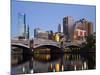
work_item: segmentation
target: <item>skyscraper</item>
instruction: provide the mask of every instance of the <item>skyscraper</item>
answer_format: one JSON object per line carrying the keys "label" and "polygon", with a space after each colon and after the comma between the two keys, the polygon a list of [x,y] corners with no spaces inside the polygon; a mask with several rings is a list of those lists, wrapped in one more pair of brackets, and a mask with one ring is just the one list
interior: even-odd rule
{"label": "skyscraper", "polygon": [[87,33],[87,35],[89,35],[93,34],[93,23],[92,22],[88,22],[85,26]]}
{"label": "skyscraper", "polygon": [[35,28],[34,31],[34,38],[38,38],[38,33],[40,29],[41,28]]}
{"label": "skyscraper", "polygon": [[58,32],[62,32],[61,33],[63,32],[63,27],[60,23],[58,26]]}
{"label": "skyscraper", "polygon": [[83,19],[81,20],[85,30],[86,30],[87,34],[87,36],[93,34],[93,23],[85,19]]}
{"label": "skyscraper", "polygon": [[69,16],[65,17],[63,19],[63,32],[66,37],[67,41],[72,41],[73,39],[74,28],[73,24],[74,26],[74,21],[73,17]]}
{"label": "skyscraper", "polygon": [[25,39],[26,33],[26,15],[23,13],[18,13],[18,20],[19,32],[19,38]]}
{"label": "skyscraper", "polygon": [[29,39],[29,34],[30,36],[29,31],[29,25],[27,25],[26,35],[26,39]]}

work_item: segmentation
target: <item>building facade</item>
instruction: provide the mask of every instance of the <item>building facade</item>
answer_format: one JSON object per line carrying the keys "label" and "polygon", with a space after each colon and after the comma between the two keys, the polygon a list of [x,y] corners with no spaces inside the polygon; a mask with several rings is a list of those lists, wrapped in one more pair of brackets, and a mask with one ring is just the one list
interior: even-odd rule
{"label": "building facade", "polygon": [[86,31],[86,30],[79,29],[77,28],[74,32],[74,36],[73,40],[75,41],[76,40],[81,40],[85,41]]}
{"label": "building facade", "polygon": [[87,34],[88,37],[89,35],[93,34],[93,23],[83,18],[83,19],[80,20],[82,24],[84,29],[86,30]]}
{"label": "building facade", "polygon": [[73,39],[74,28],[73,24],[74,26],[74,21],[73,17],[69,16],[65,17],[63,19],[63,32],[66,37],[67,41],[72,41]]}
{"label": "building facade", "polygon": [[34,31],[34,38],[38,38],[38,33],[40,30],[40,28],[35,28]]}
{"label": "building facade", "polygon": [[59,24],[58,27],[58,32],[63,33],[63,25]]}
{"label": "building facade", "polygon": [[92,33],[93,35],[93,23],[92,22],[88,22],[85,24],[85,28],[87,32],[87,36],[91,35]]}
{"label": "building facade", "polygon": [[25,39],[26,33],[26,15],[23,13],[18,13],[18,22],[19,34],[19,38],[21,38]]}
{"label": "building facade", "polygon": [[72,39],[77,40],[85,40],[85,36],[89,36],[89,35],[93,34],[93,23],[90,22],[83,18],[84,19],[80,19],[80,20],[75,22],[74,34],[74,38]]}
{"label": "building facade", "polygon": [[18,13],[18,27],[19,31],[18,29],[19,32],[18,39],[29,39],[29,25],[26,24],[26,15],[23,13]]}
{"label": "building facade", "polygon": [[48,33],[46,32],[41,32],[39,33],[38,34],[38,38],[44,39],[48,39]]}
{"label": "building facade", "polygon": [[39,28],[35,28],[37,29],[34,29],[34,38],[39,38],[44,39],[48,39],[48,32],[45,31]]}
{"label": "building facade", "polygon": [[45,32],[49,33],[48,34],[48,38],[49,40],[53,40],[53,32],[54,31],[50,30]]}
{"label": "building facade", "polygon": [[30,38],[30,34],[28,33],[30,33],[29,29],[30,31],[29,26],[28,24],[27,26],[26,29],[27,27],[26,32],[26,39],[29,39]]}

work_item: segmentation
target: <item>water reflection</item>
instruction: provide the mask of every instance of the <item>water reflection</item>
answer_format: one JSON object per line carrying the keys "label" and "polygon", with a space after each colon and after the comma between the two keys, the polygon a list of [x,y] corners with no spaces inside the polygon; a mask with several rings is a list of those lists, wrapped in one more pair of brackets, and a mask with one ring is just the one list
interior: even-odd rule
{"label": "water reflection", "polygon": [[35,61],[43,62],[47,63],[45,62],[52,62],[56,60],[61,58],[63,55],[64,54],[34,54],[32,58],[34,58]]}
{"label": "water reflection", "polygon": [[31,59],[30,49],[25,48],[21,48],[14,46],[12,46],[11,49],[11,66],[14,67],[12,66],[17,66],[24,63],[25,62]]}
{"label": "water reflection", "polygon": [[[90,53],[86,54],[33,54],[35,55],[31,57],[31,59],[24,63],[17,66],[13,66],[12,67],[12,71],[15,73],[40,73],[49,72],[53,72],[68,71],[83,70],[91,69],[95,69],[95,54],[93,53]],[[17,63],[15,64],[17,65]]]}

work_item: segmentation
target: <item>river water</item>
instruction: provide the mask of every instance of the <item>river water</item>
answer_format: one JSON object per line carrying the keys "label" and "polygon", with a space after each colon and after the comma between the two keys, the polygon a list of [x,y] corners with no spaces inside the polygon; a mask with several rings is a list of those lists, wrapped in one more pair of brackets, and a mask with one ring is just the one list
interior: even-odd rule
{"label": "river water", "polygon": [[38,73],[53,72],[57,72],[70,71],[83,70],[87,70],[94,69],[96,68],[96,64],[95,53],[88,53],[74,54],[70,53],[60,54],[41,54],[37,53],[37,54],[32,55],[34,56],[28,56],[30,55],[23,56],[22,54],[12,55],[11,69],[11,73],[12,75],[17,74],[25,74]]}

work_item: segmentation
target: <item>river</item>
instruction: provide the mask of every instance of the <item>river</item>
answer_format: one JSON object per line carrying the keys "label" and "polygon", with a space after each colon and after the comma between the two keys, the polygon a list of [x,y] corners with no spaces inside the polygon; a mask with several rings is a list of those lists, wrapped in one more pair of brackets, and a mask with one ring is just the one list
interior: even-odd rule
{"label": "river", "polygon": [[27,55],[23,57],[23,55],[21,54],[12,55],[11,68],[11,73],[12,75],[17,74],[23,74],[38,73],[53,72],[57,72],[70,71],[83,70],[87,70],[94,69],[96,68],[96,64],[95,53],[83,53],[79,54],[75,53],[76,54],[71,53],[57,54],[43,54],[37,53],[32,56]]}

